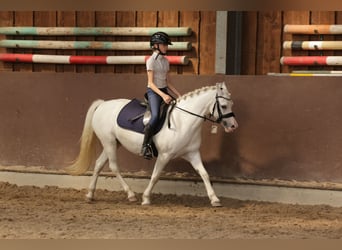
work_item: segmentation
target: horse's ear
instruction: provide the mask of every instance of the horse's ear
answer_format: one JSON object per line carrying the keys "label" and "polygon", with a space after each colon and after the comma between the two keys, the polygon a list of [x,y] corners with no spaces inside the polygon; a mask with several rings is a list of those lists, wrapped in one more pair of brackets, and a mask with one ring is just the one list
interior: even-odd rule
{"label": "horse's ear", "polygon": [[223,90],[221,89],[228,88],[224,86],[226,86],[225,83],[226,82],[218,82],[220,83],[216,83],[216,85],[217,89]]}
{"label": "horse's ear", "polygon": [[223,86],[224,82],[220,82],[216,83],[216,85],[217,89],[221,89]]}

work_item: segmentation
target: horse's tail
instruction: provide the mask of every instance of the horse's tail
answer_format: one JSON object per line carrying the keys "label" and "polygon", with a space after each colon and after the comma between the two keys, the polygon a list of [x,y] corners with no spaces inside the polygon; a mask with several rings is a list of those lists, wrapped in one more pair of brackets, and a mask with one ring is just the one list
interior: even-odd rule
{"label": "horse's tail", "polygon": [[76,159],[72,165],[66,167],[65,169],[69,174],[74,175],[79,175],[85,173],[89,168],[95,156],[96,152],[95,148],[96,144],[96,136],[93,129],[92,124],[92,120],[94,113],[96,109],[100,104],[104,102],[103,100],[95,100],[89,108],[87,112],[85,121],[82,134],[80,141],[80,150],[79,154]]}

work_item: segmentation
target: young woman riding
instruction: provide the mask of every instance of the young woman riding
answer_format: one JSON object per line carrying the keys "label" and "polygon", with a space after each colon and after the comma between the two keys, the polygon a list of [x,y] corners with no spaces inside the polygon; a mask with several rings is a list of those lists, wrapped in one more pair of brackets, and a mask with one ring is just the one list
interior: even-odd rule
{"label": "young woman riding", "polygon": [[169,37],[166,33],[162,32],[156,32],[151,36],[150,41],[150,45],[153,51],[152,55],[146,62],[147,76],[148,80],[147,87],[147,95],[151,111],[151,118],[149,122],[145,128],[145,134],[142,147],[141,154],[146,159],[151,159],[153,156],[152,146],[151,146],[153,134],[159,119],[159,111],[161,103],[164,102],[168,104],[173,100],[169,93],[169,90],[173,92],[177,97],[181,96],[177,89],[170,83],[169,72],[169,61],[163,56],[167,54],[168,45],[172,45],[171,41]]}

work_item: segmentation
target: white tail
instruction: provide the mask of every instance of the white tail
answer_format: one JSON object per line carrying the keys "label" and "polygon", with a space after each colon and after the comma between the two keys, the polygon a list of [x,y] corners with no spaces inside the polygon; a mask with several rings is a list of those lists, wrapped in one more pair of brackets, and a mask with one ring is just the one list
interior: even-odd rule
{"label": "white tail", "polygon": [[94,113],[96,109],[100,104],[104,102],[104,100],[97,100],[92,103],[87,112],[83,130],[81,138],[80,147],[80,151],[78,156],[73,164],[65,168],[68,173],[72,175],[79,175],[85,173],[89,168],[95,156],[96,152],[95,148],[96,144],[96,136],[94,133],[92,126],[92,120]]}

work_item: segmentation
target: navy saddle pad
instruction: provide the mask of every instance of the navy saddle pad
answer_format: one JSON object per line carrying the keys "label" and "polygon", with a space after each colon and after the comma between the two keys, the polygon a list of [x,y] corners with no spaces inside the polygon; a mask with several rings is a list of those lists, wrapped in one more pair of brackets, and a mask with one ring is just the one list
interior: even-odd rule
{"label": "navy saddle pad", "polygon": [[[137,99],[132,99],[131,101],[122,108],[118,116],[117,121],[118,125],[123,128],[134,131],[140,133],[144,133],[143,114],[145,113],[146,109],[146,105],[142,105],[142,102]],[[156,128],[155,134],[159,132],[165,120],[166,115],[163,115],[158,124]]]}

